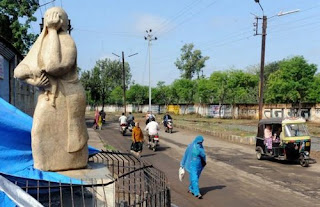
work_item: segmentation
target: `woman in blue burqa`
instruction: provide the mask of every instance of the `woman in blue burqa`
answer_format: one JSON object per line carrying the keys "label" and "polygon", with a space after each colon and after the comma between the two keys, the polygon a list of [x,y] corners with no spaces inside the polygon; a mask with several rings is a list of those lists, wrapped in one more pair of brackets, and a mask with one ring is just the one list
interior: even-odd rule
{"label": "woman in blue burqa", "polygon": [[201,173],[203,169],[206,164],[206,155],[204,150],[203,145],[204,138],[201,136],[197,136],[191,144],[189,144],[180,163],[180,166],[189,172],[189,177],[190,183],[188,192],[192,193],[192,194],[200,199],[203,197],[200,193],[199,186],[199,178]]}

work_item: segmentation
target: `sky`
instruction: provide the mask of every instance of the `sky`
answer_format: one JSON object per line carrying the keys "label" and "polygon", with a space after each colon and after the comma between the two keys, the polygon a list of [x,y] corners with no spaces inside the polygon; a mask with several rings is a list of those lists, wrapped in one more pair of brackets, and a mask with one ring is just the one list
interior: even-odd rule
{"label": "sky", "polygon": [[[61,7],[67,12],[73,28],[71,34],[77,46],[78,54],[78,66],[83,70],[89,70],[93,68],[97,60],[108,58],[121,60],[111,53],[120,54],[124,52],[126,61],[130,64],[132,79],[136,84],[149,85],[149,53],[150,60],[151,85],[155,86],[158,81],[163,81],[167,84],[171,84],[174,80],[180,78],[180,72],[173,63],[181,56],[181,49],[184,44],[194,43],[195,49],[201,50],[203,56],[210,56],[204,69],[204,75],[208,77],[215,71],[222,71],[230,69],[240,69],[245,70],[251,66],[260,64],[261,50],[261,35],[254,36],[254,28],[255,16],[261,17],[265,14],[268,18],[265,61],[268,63],[301,54],[310,63],[320,65],[320,0],[260,0],[264,13],[254,0],[163,0],[159,1],[149,0],[79,0],[40,0],[41,7],[34,13],[38,20],[32,24],[31,32],[39,33],[39,24],[43,15],[48,8],[55,6]],[[152,29],[153,36],[158,38],[152,42],[150,54],[148,48],[148,42],[144,38],[148,29]],[[292,11],[297,9],[301,11],[283,16],[276,16],[280,12]],[[259,22],[259,32],[261,32],[261,23]],[[135,53],[139,54],[129,57]]]}

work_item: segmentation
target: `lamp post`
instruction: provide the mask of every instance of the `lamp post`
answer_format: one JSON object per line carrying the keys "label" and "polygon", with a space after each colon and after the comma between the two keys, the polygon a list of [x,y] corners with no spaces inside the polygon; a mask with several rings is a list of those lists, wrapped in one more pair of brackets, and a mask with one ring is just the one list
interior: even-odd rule
{"label": "lamp post", "polygon": [[157,40],[157,37],[153,37],[153,34],[151,34],[152,30],[150,29],[148,30],[146,30],[147,36],[143,37],[146,39],[144,40],[148,40],[148,44],[149,56],[149,110],[152,115],[151,102],[151,43],[153,40]]}
{"label": "lamp post", "polygon": [[[267,20],[268,20],[267,16],[264,15],[264,11],[263,8],[260,3],[259,0],[253,0],[257,3],[258,3],[263,13],[263,17],[258,17],[256,16],[257,23],[253,25],[256,25],[254,26],[258,27],[258,22],[259,18],[261,20],[262,18],[262,33],[260,34],[258,34],[258,28],[255,29],[256,33],[255,35],[261,35],[262,37],[261,48],[261,52],[260,71],[260,75],[259,94],[259,120],[261,120],[263,115],[262,114],[263,105],[264,85],[264,75],[265,55],[265,49],[267,30]],[[269,19],[274,17],[277,16],[281,16],[297,12],[300,10],[298,9],[296,10],[285,12],[279,12],[278,14],[271,17]]]}
{"label": "lamp post", "polygon": [[[123,73],[122,71],[123,85],[123,102],[124,112],[126,116],[126,91],[125,76],[125,64],[124,53],[122,50],[122,67]],[[134,54],[127,56],[129,57],[133,56],[138,54],[139,53],[134,53]],[[114,53],[111,53],[114,55],[120,58],[120,56]]]}

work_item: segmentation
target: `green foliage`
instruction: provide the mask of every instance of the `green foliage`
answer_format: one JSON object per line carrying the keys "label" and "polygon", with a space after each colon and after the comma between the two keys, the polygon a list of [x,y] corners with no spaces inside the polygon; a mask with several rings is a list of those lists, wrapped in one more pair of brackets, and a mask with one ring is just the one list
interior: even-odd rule
{"label": "green foliage", "polygon": [[39,0],[17,0],[19,1],[11,0],[0,0],[0,35],[10,42],[15,48],[23,54],[26,53],[37,37],[38,36],[34,34],[28,33],[28,29],[30,28],[30,24],[32,21],[36,21],[36,19],[33,15],[36,10],[38,9],[39,5]]}
{"label": "green foliage", "polygon": [[212,103],[218,100],[219,104],[224,104],[227,98],[227,96],[229,92],[228,84],[229,72],[225,71],[219,71],[212,73],[209,80],[209,88],[210,88],[212,92],[211,99],[211,103]]}
{"label": "green foliage", "polygon": [[172,87],[171,85],[166,86],[164,81],[159,81],[156,88],[153,89],[152,94],[152,102],[158,104],[162,104],[167,105],[171,103],[175,100],[175,97],[173,92]]}
{"label": "green foliage", "polygon": [[176,67],[181,71],[181,78],[190,79],[192,79],[195,74],[197,74],[198,78],[202,68],[205,67],[205,61],[209,59],[207,56],[203,57],[200,50],[194,50],[194,46],[191,42],[191,44],[186,44],[182,47],[181,51],[182,53],[179,60],[178,58],[175,63]]}
{"label": "green foliage", "polygon": [[194,100],[195,95],[196,91],[196,82],[189,79],[177,79],[179,80],[175,80],[172,85],[174,92],[177,96],[178,100],[178,103],[183,104],[189,104],[193,102]]}
{"label": "green foliage", "polygon": [[[84,71],[81,76],[81,80],[85,88],[85,90],[89,91],[90,95],[90,99],[87,103],[93,103],[94,105],[101,104],[104,106],[105,103],[109,103],[119,101],[116,97],[115,93],[113,99],[110,98],[111,93],[114,89],[118,87],[122,90],[121,88],[123,84],[122,71],[123,71],[121,62],[115,60],[111,60],[107,58],[107,59],[97,61],[95,67],[90,71]],[[126,87],[130,84],[131,78],[130,68],[128,63],[125,63]]]}
{"label": "green foliage", "polygon": [[239,103],[256,103],[257,90],[258,80],[259,80],[257,76],[252,74],[246,73],[240,70],[231,70],[233,71],[229,71],[228,83],[227,84],[229,97],[232,104]]}
{"label": "green foliage", "polygon": [[307,101],[308,94],[308,90],[313,86],[313,80],[314,76],[317,69],[316,65],[312,64],[308,64],[304,57],[300,56],[297,56],[292,58],[283,60],[279,65],[280,69],[270,75],[265,96],[266,102],[271,103],[299,103]]}
{"label": "green foliage", "polygon": [[307,97],[307,101],[309,102],[313,102],[320,103],[320,75],[319,73],[314,76],[314,80],[307,93],[308,94]]}
{"label": "green foliage", "polygon": [[210,87],[211,85],[210,80],[205,78],[201,78],[196,81],[196,95],[195,100],[201,104],[204,103],[211,103],[212,101],[213,91],[211,87]]}
{"label": "green foliage", "polygon": [[118,86],[116,87],[111,91],[109,99],[110,99],[109,103],[114,104],[119,104],[123,105],[123,91],[122,87]]}
{"label": "green foliage", "polygon": [[144,86],[137,84],[133,84],[135,85],[131,85],[126,95],[128,103],[137,104],[144,104],[148,103],[148,86]]}

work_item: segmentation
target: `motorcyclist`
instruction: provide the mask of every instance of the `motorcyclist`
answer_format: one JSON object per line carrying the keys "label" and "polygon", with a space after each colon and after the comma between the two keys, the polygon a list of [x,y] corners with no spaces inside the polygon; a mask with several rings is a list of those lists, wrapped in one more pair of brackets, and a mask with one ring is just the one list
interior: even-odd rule
{"label": "motorcyclist", "polygon": [[129,114],[127,118],[128,127],[131,123],[132,127],[136,124],[134,124],[134,117],[130,111]]}
{"label": "motorcyclist", "polygon": [[149,145],[151,141],[150,136],[154,135],[158,135],[158,131],[160,130],[159,126],[157,122],[155,122],[155,118],[153,117],[151,117],[151,120],[147,125],[145,129],[145,131],[148,131],[149,139],[149,143],[148,143]]}
{"label": "motorcyclist", "polygon": [[164,127],[167,127],[168,120],[171,119],[172,121],[172,118],[168,113],[167,111],[163,118],[163,121]]}
{"label": "motorcyclist", "polygon": [[150,112],[149,111],[146,115],[146,126],[150,121],[151,123],[151,119],[154,118],[155,120],[155,116]]}
{"label": "motorcyclist", "polygon": [[121,114],[123,115],[119,117],[120,126],[123,124],[127,124],[127,118],[124,113]]}

